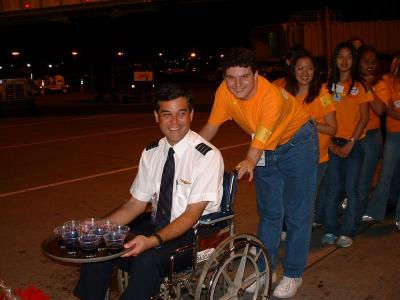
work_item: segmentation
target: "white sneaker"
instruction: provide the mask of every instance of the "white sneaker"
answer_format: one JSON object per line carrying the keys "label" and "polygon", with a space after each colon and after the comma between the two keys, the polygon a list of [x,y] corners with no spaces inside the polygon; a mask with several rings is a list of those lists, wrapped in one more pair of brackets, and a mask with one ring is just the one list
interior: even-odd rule
{"label": "white sneaker", "polygon": [[301,286],[302,282],[302,278],[292,278],[284,276],[283,277],[283,278],[275,289],[273,293],[273,296],[279,298],[288,298],[293,297],[296,293],[298,288]]}
{"label": "white sneaker", "polygon": [[340,236],[335,243],[336,247],[341,248],[346,248],[351,246],[354,240],[349,237],[345,236]]}
{"label": "white sneaker", "polygon": [[280,240],[281,242],[285,242],[286,240],[287,232],[286,231],[282,231],[280,236]]}
{"label": "white sneaker", "polygon": [[[246,292],[251,293],[255,293],[256,291],[256,282],[258,281],[254,281],[247,289],[246,287]],[[266,275],[262,275],[260,278],[260,289],[265,283],[266,279]],[[272,274],[272,284],[276,282],[276,274],[274,271]]]}

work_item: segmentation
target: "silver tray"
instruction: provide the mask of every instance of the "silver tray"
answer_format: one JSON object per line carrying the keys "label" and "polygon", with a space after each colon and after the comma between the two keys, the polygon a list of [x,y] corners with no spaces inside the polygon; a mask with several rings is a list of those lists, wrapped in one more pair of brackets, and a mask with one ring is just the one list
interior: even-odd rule
{"label": "silver tray", "polygon": [[[128,252],[131,249],[126,249],[116,253],[109,253],[108,249],[103,249],[98,251],[95,256],[89,257],[84,254],[78,250],[75,254],[71,254],[67,252],[65,248],[61,248],[58,243],[54,236],[50,236],[50,237],[44,240],[41,245],[43,253],[48,256],[56,260],[65,262],[80,263],[87,263],[105,261],[120,257],[122,255]],[[131,240],[134,236],[130,233],[127,238],[127,241]]]}

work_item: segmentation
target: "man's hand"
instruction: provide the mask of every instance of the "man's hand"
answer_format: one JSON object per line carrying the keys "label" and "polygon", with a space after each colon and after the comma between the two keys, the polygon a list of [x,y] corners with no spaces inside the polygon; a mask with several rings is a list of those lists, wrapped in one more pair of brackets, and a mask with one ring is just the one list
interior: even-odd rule
{"label": "man's hand", "polygon": [[252,162],[246,159],[242,161],[234,168],[238,171],[238,178],[241,179],[247,172],[249,175],[249,182],[251,182],[253,178],[253,173],[255,166]]}
{"label": "man's hand", "polygon": [[154,248],[156,244],[153,237],[147,237],[143,235],[138,235],[133,239],[125,244],[124,243],[124,248],[126,249],[130,248],[130,250],[126,253],[121,256],[121,257],[125,257],[136,256],[140,254],[149,249]]}

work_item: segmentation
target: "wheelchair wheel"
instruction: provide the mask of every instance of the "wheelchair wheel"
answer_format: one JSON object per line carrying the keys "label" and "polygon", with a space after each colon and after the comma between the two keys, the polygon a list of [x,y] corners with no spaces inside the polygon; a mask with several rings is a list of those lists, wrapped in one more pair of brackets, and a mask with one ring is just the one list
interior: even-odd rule
{"label": "wheelchair wheel", "polygon": [[[260,240],[255,236],[247,234],[238,234],[230,237],[218,245],[205,264],[200,275],[195,294],[195,299],[200,299],[205,297],[207,299],[239,299],[245,296],[250,299],[265,299],[269,297],[271,284],[271,270],[270,263],[267,251]],[[251,293],[245,290],[253,285]],[[266,265],[260,268],[258,263],[263,262],[259,265]]]}

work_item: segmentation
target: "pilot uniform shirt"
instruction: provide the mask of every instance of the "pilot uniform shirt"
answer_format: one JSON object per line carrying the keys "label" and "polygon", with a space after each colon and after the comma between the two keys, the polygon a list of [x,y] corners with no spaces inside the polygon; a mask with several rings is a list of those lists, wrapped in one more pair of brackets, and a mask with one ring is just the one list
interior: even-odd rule
{"label": "pilot uniform shirt", "polygon": [[[170,223],[178,217],[184,212],[189,204],[205,201],[209,202],[204,211],[203,215],[219,211],[223,190],[222,183],[223,179],[224,165],[221,153],[217,148],[193,131],[189,130],[185,137],[173,147],[174,151],[175,171]],[[162,174],[164,165],[167,158],[169,148],[172,147],[165,137],[155,143],[147,147],[142,154],[139,165],[138,173],[130,189],[131,195],[139,201],[148,202],[152,202],[152,216],[154,220],[157,209],[156,207],[159,195]]]}

